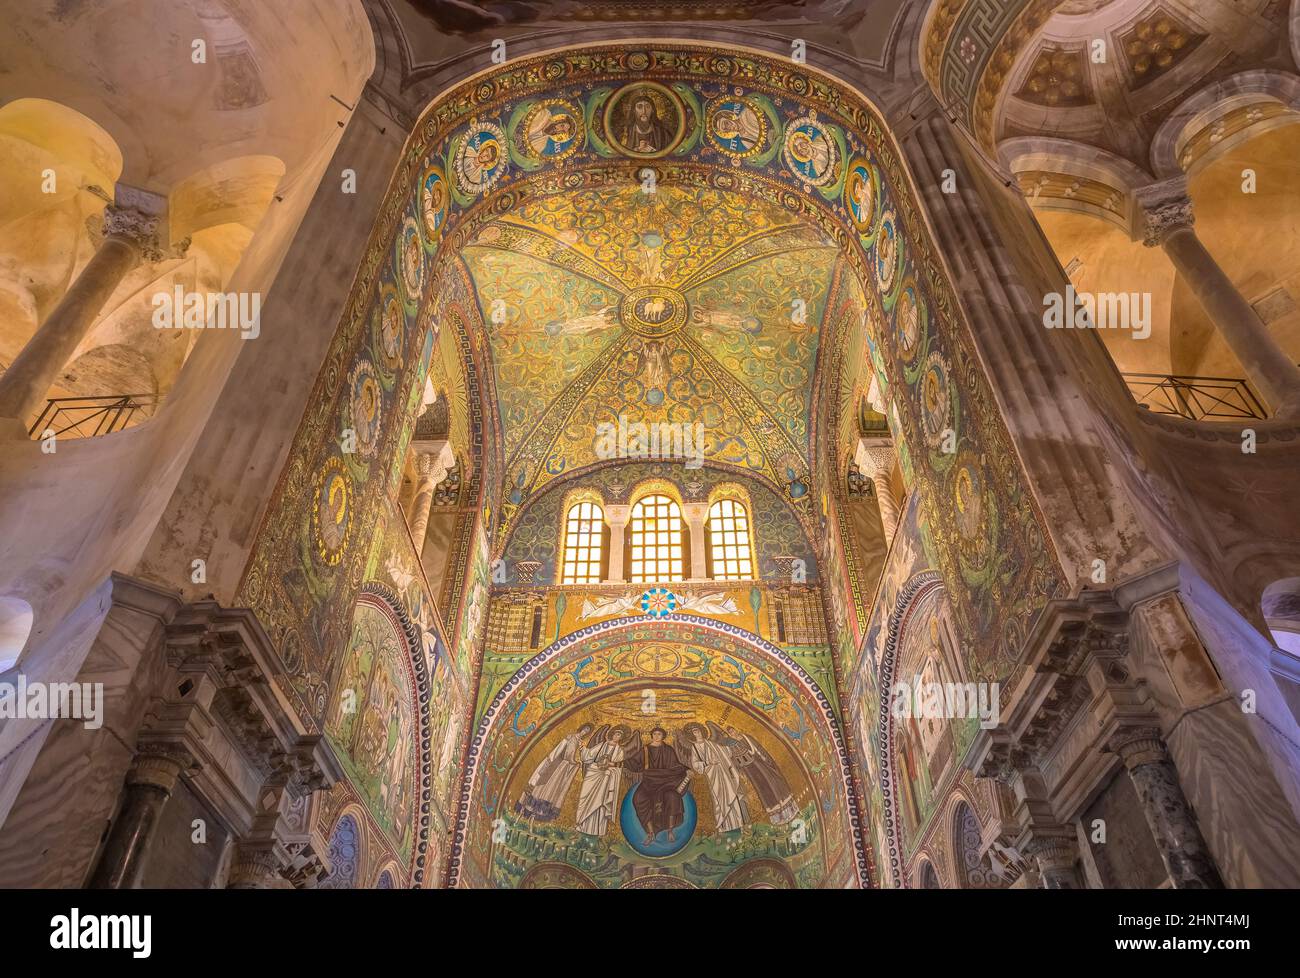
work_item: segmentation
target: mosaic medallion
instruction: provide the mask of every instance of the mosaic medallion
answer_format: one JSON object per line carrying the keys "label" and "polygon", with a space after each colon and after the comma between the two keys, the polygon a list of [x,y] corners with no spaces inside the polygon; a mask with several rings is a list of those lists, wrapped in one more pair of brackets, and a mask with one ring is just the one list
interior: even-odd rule
{"label": "mosaic medallion", "polygon": [[400,367],[402,342],[405,322],[405,315],[396,291],[390,287],[385,289],[382,298],[382,310],[378,323],[378,347],[384,363],[390,368]]}
{"label": "mosaic medallion", "polygon": [[725,155],[737,161],[758,154],[765,145],[768,124],[766,116],[757,105],[747,98],[739,97],[724,97],[711,102],[706,111],[705,129],[711,144]]}
{"label": "mosaic medallion", "polygon": [[877,285],[881,292],[886,294],[890,293],[897,278],[900,261],[900,241],[898,235],[896,214],[891,210],[886,210],[881,217],[879,233],[876,241],[875,262]]}
{"label": "mosaic medallion", "polygon": [[644,613],[653,618],[662,618],[676,610],[677,600],[673,593],[664,588],[651,588],[642,595],[641,604]]}
{"label": "mosaic medallion", "polygon": [[689,308],[688,300],[678,291],[663,285],[649,285],[633,289],[623,297],[619,313],[622,324],[632,332],[648,338],[660,338],[676,332],[687,322]]}
{"label": "mosaic medallion", "polygon": [[879,190],[879,182],[873,167],[860,157],[851,164],[845,186],[844,201],[854,225],[859,232],[865,234],[869,233],[877,213],[877,202]]}
{"label": "mosaic medallion", "polygon": [[342,460],[336,456],[330,456],[316,479],[312,512],[313,533],[318,555],[327,565],[336,565],[346,551],[353,521],[353,487]]}
{"label": "mosaic medallion", "polygon": [[357,452],[364,457],[374,457],[378,448],[382,407],[382,392],[370,361],[362,360],[353,369],[349,378],[351,426],[355,434]]}
{"label": "mosaic medallion", "polygon": [[927,442],[933,447],[939,446],[947,430],[951,428],[951,396],[949,372],[946,360],[936,351],[927,359],[920,382],[921,414]]}
{"label": "mosaic medallion", "polygon": [[664,85],[648,82],[629,84],[616,92],[607,102],[604,115],[605,130],[611,145],[624,154],[636,158],[651,159],[665,156],[678,146],[685,134],[687,113],[679,97]]}
{"label": "mosaic medallion", "polygon": [[418,224],[413,217],[406,217],[398,242],[397,259],[406,296],[412,303],[421,297],[425,278],[425,254]]}
{"label": "mosaic medallion", "polygon": [[924,307],[916,292],[915,284],[910,280],[904,284],[894,311],[896,333],[899,350],[905,359],[912,360],[919,350],[924,330]]}
{"label": "mosaic medallion", "polygon": [[579,147],[583,131],[582,112],[569,101],[553,99],[540,102],[528,111],[517,131],[516,145],[525,156],[535,160],[560,161],[573,154]]}
{"label": "mosaic medallion", "polygon": [[427,240],[432,245],[437,243],[447,214],[448,198],[448,190],[445,176],[441,167],[432,164],[423,173],[420,184],[420,213]]}
{"label": "mosaic medallion", "polygon": [[475,196],[492,188],[503,173],[508,163],[505,134],[500,127],[491,123],[472,125],[458,147],[455,159],[455,169],[458,186],[465,195]]}
{"label": "mosaic medallion", "polygon": [[787,167],[806,183],[812,186],[823,186],[834,181],[838,171],[839,157],[837,146],[826,129],[814,116],[810,115],[795,120],[787,126],[784,142],[783,157]]}

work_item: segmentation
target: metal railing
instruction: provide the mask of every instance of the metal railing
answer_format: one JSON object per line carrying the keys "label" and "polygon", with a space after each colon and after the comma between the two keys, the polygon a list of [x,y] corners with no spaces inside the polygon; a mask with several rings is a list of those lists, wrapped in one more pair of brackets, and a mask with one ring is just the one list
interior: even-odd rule
{"label": "metal railing", "polygon": [[1187,376],[1138,373],[1122,373],[1123,378],[1134,398],[1140,406],[1159,414],[1173,415],[1193,420],[1212,420],[1267,419],[1266,411],[1244,380],[1236,378]]}
{"label": "metal railing", "polygon": [[37,440],[45,436],[48,431],[60,437],[70,432],[73,437],[91,437],[107,434],[130,427],[138,415],[156,405],[158,396],[151,394],[131,394],[56,398],[48,400],[45,408],[29,430],[29,435]]}

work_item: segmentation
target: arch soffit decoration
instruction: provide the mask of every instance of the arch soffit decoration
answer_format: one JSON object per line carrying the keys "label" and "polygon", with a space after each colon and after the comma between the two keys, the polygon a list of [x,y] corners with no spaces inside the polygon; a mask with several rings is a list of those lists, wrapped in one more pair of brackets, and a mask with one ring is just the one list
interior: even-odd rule
{"label": "arch soffit decoration", "polygon": [[[1197,135],[1234,110],[1263,103],[1279,104],[1289,110],[1281,118],[1281,125],[1300,120],[1300,77],[1285,71],[1259,69],[1239,73],[1196,91],[1182,102],[1157,130],[1151,145],[1151,166],[1158,179],[1182,176],[1184,168],[1179,158],[1184,147]],[[1239,143],[1239,137],[1250,138],[1279,123],[1275,119],[1261,125],[1246,127],[1196,161],[1194,167],[1201,167]]]}
{"label": "arch soffit decoration", "polygon": [[[455,886],[464,859],[470,813],[482,793],[483,763],[495,738],[508,733],[501,725],[513,716],[510,708],[520,692],[531,692],[525,683],[542,668],[581,652],[589,640],[647,626],[648,618],[614,618],[584,627],[561,638],[526,662],[499,690],[484,711],[471,740],[461,786],[447,886]],[[847,746],[840,728],[838,714],[814,678],[780,648],[741,628],[708,618],[678,613],[657,618],[656,624],[685,626],[691,630],[720,636],[757,653],[817,705],[818,734],[835,754],[837,766],[836,784],[844,794],[846,822],[854,850],[859,886],[872,886],[871,856],[863,837]]]}
{"label": "arch soffit decoration", "polygon": [[[363,584],[354,606],[352,620],[363,606],[376,610],[386,618],[403,643],[405,650],[404,664],[412,686],[412,708],[419,724],[415,747],[418,762],[408,776],[413,784],[416,805],[413,814],[415,829],[410,864],[405,871],[399,872],[397,880],[409,878],[414,886],[421,886],[429,869],[427,859],[431,849],[429,831],[433,789],[433,763],[429,706],[432,691],[422,639],[417,625],[405,611],[397,594],[385,583],[371,581]],[[350,801],[343,811],[358,809],[366,838],[378,831],[363,804]],[[345,656],[338,656],[330,682],[329,698],[333,698]],[[364,873],[358,878],[368,879]]]}
{"label": "arch soffit decoration", "polygon": [[903,838],[895,793],[898,780],[895,759],[895,727],[891,708],[894,679],[900,646],[913,614],[922,604],[924,598],[944,585],[937,572],[927,569],[909,580],[900,591],[887,625],[886,641],[878,668],[879,712],[877,724],[880,755],[878,759],[887,851],[883,856],[887,863],[887,871],[895,886],[906,888],[909,884],[906,863],[903,856]]}

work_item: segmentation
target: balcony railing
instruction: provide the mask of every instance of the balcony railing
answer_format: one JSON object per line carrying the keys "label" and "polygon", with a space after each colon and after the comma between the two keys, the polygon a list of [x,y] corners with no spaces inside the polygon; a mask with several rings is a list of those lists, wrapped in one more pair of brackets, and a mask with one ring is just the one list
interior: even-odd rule
{"label": "balcony railing", "polygon": [[1265,419],[1268,414],[1243,379],[1234,378],[1185,376],[1137,373],[1122,373],[1123,377],[1137,404],[1155,413],[1173,415],[1193,420],[1220,420]]}
{"label": "balcony railing", "polygon": [[107,434],[130,427],[140,413],[147,411],[156,405],[158,396],[151,394],[131,394],[56,398],[48,400],[45,408],[29,430],[29,435],[35,439],[43,438],[51,430],[56,436],[89,437]]}

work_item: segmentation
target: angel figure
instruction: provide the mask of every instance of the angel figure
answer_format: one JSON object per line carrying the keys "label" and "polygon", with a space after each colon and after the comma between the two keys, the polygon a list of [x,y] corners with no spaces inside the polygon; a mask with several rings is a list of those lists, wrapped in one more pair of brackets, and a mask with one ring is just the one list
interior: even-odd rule
{"label": "angel figure", "polygon": [[683,731],[690,742],[690,767],[696,772],[704,776],[710,788],[717,832],[726,832],[740,829],[748,822],[749,812],[741,789],[740,776],[733,761],[727,735],[717,724],[709,720],[708,724],[688,723]]}
{"label": "angel figure", "polygon": [[624,758],[624,745],[632,740],[632,730],[624,725],[612,726],[607,724],[597,729],[579,753],[582,775],[576,818],[578,832],[591,836],[604,836],[614,818],[622,776],[622,765]]}

